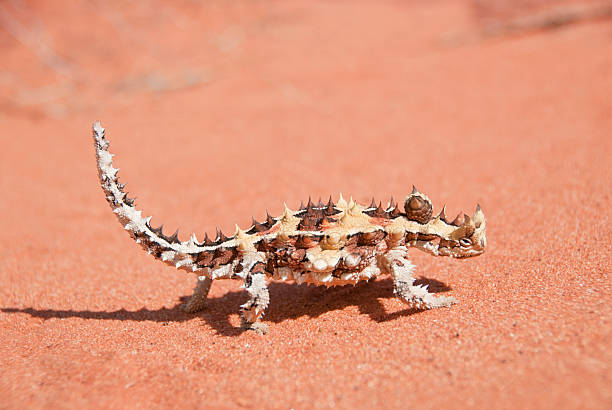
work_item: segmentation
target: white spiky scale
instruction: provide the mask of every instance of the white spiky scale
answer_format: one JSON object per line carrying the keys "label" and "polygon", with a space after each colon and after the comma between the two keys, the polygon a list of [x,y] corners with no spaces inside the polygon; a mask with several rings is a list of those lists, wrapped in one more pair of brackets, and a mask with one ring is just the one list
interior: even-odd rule
{"label": "white spiky scale", "polygon": [[198,285],[186,308],[190,313],[202,308],[212,279],[238,278],[243,280],[251,299],[243,305],[243,325],[254,330],[263,329],[257,323],[269,301],[265,280],[266,276],[303,283],[328,286],[350,284],[376,277],[381,274],[390,274],[394,281],[394,291],[401,300],[413,306],[429,308],[447,306],[455,302],[453,298],[433,296],[424,286],[413,286],[413,266],[406,258],[408,246],[438,256],[467,257],[481,254],[486,244],[484,215],[479,205],[472,217],[466,216],[462,225],[447,223],[444,210],[434,217],[430,199],[416,189],[407,197],[404,206],[405,212],[391,200],[386,208],[360,205],[351,196],[348,202],[341,196],[334,205],[330,200],[327,206],[315,206],[309,201],[308,207],[293,211],[284,203],[282,214],[277,218],[268,217],[265,223],[254,222],[253,226],[244,230],[237,226],[232,237],[219,236],[213,243],[207,239],[201,244],[193,233],[187,241],[179,241],[176,236],[169,237],[150,227],[151,216],[145,217],[133,206],[117,177],[119,169],[114,167],[102,126],[98,121],[93,125],[99,177],[106,197],[122,225],[145,251],[172,266],[198,274]]}
{"label": "white spiky scale", "polygon": [[162,261],[172,261],[174,258],[176,254],[176,252],[171,250],[167,250],[169,251],[162,252],[161,257]]}

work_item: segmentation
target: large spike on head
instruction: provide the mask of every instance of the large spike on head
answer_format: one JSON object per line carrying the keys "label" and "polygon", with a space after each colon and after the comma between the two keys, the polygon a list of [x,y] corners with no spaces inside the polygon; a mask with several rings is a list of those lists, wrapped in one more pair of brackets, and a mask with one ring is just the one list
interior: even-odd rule
{"label": "large spike on head", "polygon": [[463,223],[460,227],[465,231],[464,235],[466,236],[470,236],[475,230],[475,226],[473,222],[467,214],[464,214],[464,219]]}
{"label": "large spike on head", "polygon": [[474,222],[476,228],[479,228],[485,220],[485,218],[484,214],[481,209],[480,205],[478,204],[472,218]]}
{"label": "large spike on head", "polygon": [[[456,240],[462,240],[466,242],[461,246],[466,246],[473,245],[475,241],[479,241],[481,233],[478,238],[473,238],[472,235],[476,232],[475,224],[467,214],[463,214],[463,222],[457,222],[461,224],[452,232],[451,237]],[[484,243],[480,245],[484,248]]]}
{"label": "large spike on head", "polygon": [[461,215],[461,211],[450,224],[456,226],[460,226],[462,224]]}

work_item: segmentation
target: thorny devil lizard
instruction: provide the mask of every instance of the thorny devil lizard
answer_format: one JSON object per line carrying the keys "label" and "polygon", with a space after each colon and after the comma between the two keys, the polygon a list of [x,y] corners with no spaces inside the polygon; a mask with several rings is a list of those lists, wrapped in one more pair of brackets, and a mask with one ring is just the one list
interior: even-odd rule
{"label": "thorny devil lizard", "polygon": [[161,228],[153,228],[150,223],[151,217],[143,217],[141,212],[134,207],[134,200],[128,198],[112,164],[112,154],[108,151],[109,143],[99,121],[93,124],[93,134],[101,185],[111,207],[123,226],[141,247],[156,258],[179,269],[198,274],[198,280],[194,293],[183,308],[188,312],[196,312],[203,309],[213,279],[228,278],[241,278],[250,297],[241,307],[242,328],[265,334],[267,326],[259,321],[269,303],[269,295],[266,283],[267,277],[326,286],[354,284],[361,280],[368,280],[381,274],[390,274],[394,284],[394,292],[400,300],[413,307],[421,309],[447,307],[456,302],[454,298],[446,296],[435,296],[427,291],[427,286],[414,285],[415,280],[412,274],[415,267],[407,258],[407,248],[414,247],[435,256],[446,256],[464,258],[483,254],[486,245],[485,218],[479,205],[471,218],[466,214],[461,222],[459,215],[451,222],[447,221],[443,208],[437,216],[432,216],[433,207],[429,198],[415,188],[406,198],[402,208],[392,200],[386,208],[373,202],[368,206],[362,206],[351,199],[348,203],[340,194],[339,201],[314,204],[309,200],[306,206],[294,212],[285,205],[281,216],[274,218],[269,215],[264,222],[253,221],[252,226],[243,231],[237,226],[234,234],[228,237],[218,230],[214,241],[206,235],[201,243],[193,233],[189,241],[179,241],[176,233],[171,236],[164,235]]}

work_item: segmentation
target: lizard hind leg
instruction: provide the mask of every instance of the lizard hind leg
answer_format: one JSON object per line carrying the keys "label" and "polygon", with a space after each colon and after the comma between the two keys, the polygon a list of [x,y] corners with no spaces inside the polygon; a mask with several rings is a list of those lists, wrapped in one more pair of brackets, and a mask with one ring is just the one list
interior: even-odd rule
{"label": "lizard hind leg", "polygon": [[183,307],[183,310],[188,313],[193,313],[198,312],[204,309],[209,291],[212,283],[212,279],[207,276],[198,276],[198,281],[193,294],[185,304]]}
{"label": "lizard hind leg", "polygon": [[414,285],[415,279],[412,274],[416,265],[411,264],[409,260],[405,258],[405,254],[393,253],[388,253],[387,258],[388,266],[394,282],[394,292],[400,300],[413,307],[419,309],[429,309],[443,307],[448,307],[457,302],[455,298],[447,296],[436,296],[428,292],[427,285]]}
{"label": "lizard hind leg", "polygon": [[245,278],[245,287],[250,296],[248,301],[241,306],[241,310],[242,322],[241,327],[245,330],[252,330],[259,334],[266,334],[268,329],[266,324],[259,322],[259,320],[263,315],[265,310],[269,303],[269,294],[266,282],[266,274],[264,268],[265,266],[261,261],[254,264]]}

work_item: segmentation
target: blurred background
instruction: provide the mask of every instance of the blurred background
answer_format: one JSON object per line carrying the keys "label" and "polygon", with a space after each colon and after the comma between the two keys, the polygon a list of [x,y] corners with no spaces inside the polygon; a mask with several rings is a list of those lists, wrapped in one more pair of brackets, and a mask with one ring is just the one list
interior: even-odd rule
{"label": "blurred background", "polygon": [[[341,82],[344,74],[362,75],[362,81],[369,75],[393,71],[406,73],[407,66],[434,54],[448,53],[469,45],[487,47],[492,37],[530,34],[610,17],[612,5],[609,1],[527,0],[415,1],[349,2],[182,0],[174,2],[154,1],[136,1],[130,2],[86,0],[65,3],[28,0],[3,0],[0,4],[0,38],[2,50],[0,101],[4,117],[22,116],[30,119],[63,118],[118,105],[129,107],[145,98],[153,107],[170,94],[180,94],[185,102],[200,103],[228,82],[237,89],[242,81],[266,91],[266,97],[281,99],[286,107],[314,100],[325,107],[322,80]],[[341,94],[328,89],[327,94]]]}

